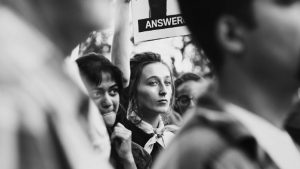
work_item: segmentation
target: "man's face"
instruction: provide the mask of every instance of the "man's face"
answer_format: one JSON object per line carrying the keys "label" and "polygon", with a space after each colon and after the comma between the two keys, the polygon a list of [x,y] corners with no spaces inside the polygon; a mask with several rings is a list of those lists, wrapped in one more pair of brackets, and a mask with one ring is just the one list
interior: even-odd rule
{"label": "man's face", "polygon": [[178,113],[182,114],[183,116],[187,110],[196,106],[196,101],[199,97],[203,96],[208,89],[209,85],[209,83],[203,80],[196,81],[192,80],[189,80],[180,85],[176,88],[176,96],[175,105],[176,103]]}
{"label": "man's face", "polygon": [[246,46],[245,50],[246,56],[243,61],[247,69],[252,77],[257,78],[268,83],[269,82],[280,82],[284,81],[289,84],[295,84],[296,80],[300,80],[300,76],[298,76],[300,69],[300,0],[253,0],[253,12],[255,23],[255,28],[247,30],[245,41]]}

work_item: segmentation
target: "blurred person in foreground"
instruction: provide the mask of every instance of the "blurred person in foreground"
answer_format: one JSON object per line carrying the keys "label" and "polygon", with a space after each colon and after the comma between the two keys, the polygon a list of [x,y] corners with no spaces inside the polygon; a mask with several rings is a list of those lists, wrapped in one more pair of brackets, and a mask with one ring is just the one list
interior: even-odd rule
{"label": "blurred person in foreground", "polygon": [[215,68],[218,78],[218,92],[198,100],[198,107],[186,118],[187,122],[166,151],[159,157],[157,163],[153,165],[155,169],[168,168],[173,169],[182,168],[189,169],[193,168],[202,169],[206,168],[215,169],[232,168],[239,169],[268,168],[293,169],[300,168],[300,154],[291,138],[282,127],[290,109],[294,95],[299,85],[300,65],[300,1],[276,0],[247,0],[243,1],[235,0],[212,0],[192,1],[180,0],[179,2],[186,22],[196,42],[202,47]]}
{"label": "blurred person in foreground", "polygon": [[293,107],[291,111],[289,116],[285,122],[285,128],[291,136],[296,143],[297,143],[298,147],[300,146],[300,127],[299,123],[300,119],[300,91],[299,88],[297,94],[295,94],[294,102]]}
{"label": "blurred person in foreground", "polygon": [[299,147],[300,145],[300,128],[299,124],[300,118],[300,105],[299,98],[295,103],[293,110],[291,112],[290,116],[288,118],[285,123],[285,127],[286,129],[289,133],[295,142],[296,142]]}
{"label": "blurred person in foreground", "polygon": [[101,0],[82,1],[78,0],[54,0],[50,1],[18,0],[0,0],[0,19],[1,23],[0,40],[1,55],[0,60],[0,128],[1,138],[0,165],[2,169],[18,168],[29,169],[42,168],[46,169],[69,168],[111,168],[104,150],[95,153],[91,143],[91,136],[97,133],[104,146],[110,146],[106,130],[96,130],[87,122],[91,117],[89,113],[94,112],[94,118],[99,118],[98,127],[105,129],[102,117],[96,115],[97,109],[93,104],[89,104],[88,98],[67,75],[63,67],[63,59],[79,41],[91,31],[105,27],[109,19],[109,1]]}

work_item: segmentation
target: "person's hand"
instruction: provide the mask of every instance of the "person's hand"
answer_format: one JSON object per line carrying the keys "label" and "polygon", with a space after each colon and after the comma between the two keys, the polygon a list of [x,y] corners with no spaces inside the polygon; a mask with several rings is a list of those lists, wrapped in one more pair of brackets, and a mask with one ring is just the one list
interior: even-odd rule
{"label": "person's hand", "polygon": [[132,132],[124,127],[121,123],[117,123],[117,124],[114,128],[114,130],[111,136],[111,139],[120,158],[124,159],[122,160],[132,161],[133,157],[132,155],[131,144],[131,140]]}

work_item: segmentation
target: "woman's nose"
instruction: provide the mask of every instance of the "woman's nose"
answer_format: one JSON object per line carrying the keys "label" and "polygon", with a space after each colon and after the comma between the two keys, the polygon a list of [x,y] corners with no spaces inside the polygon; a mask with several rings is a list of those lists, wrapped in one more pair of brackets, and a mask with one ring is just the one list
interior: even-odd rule
{"label": "woman's nose", "polygon": [[167,94],[166,86],[163,84],[160,86],[159,95],[164,96]]}
{"label": "woman's nose", "polygon": [[112,101],[109,95],[107,94],[105,94],[101,102],[101,105],[102,107],[107,109],[108,108],[111,106],[112,106]]}

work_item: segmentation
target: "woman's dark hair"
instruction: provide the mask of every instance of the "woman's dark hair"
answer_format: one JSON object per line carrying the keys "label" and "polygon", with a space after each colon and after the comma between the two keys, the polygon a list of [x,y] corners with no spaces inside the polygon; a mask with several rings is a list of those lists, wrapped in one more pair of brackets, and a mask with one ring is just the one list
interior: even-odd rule
{"label": "woman's dark hair", "polygon": [[[80,73],[84,75],[87,80],[93,85],[97,86],[97,85],[101,84],[102,80],[102,72],[106,72],[110,73],[113,79],[116,83],[118,87],[118,91],[120,96],[120,103],[121,103],[122,103],[123,95],[123,78],[122,73],[119,69],[119,68],[114,65],[105,57],[101,55],[93,53],[89,53],[89,54],[83,56],[76,60],[77,63],[79,68]],[[116,123],[120,122],[122,123],[126,117],[126,112],[123,106],[120,104],[116,119],[115,124],[112,126],[114,127]],[[108,132],[111,133],[111,129],[108,128]]]}
{"label": "woman's dark hair", "polygon": [[89,53],[91,54],[84,55],[84,56],[77,59],[76,61],[78,65],[80,73],[85,76],[85,77],[91,84],[96,86],[102,83],[102,72],[109,72],[116,83],[118,87],[119,91],[118,91],[120,95],[122,95],[123,83],[123,78],[122,73],[119,69],[119,68],[114,65],[105,57],[94,53]]}
{"label": "woman's dark hair", "polygon": [[[156,53],[150,52],[143,52],[145,53],[140,53],[133,56],[133,57],[130,61],[130,66],[131,72],[130,83],[128,89],[128,97],[130,102],[133,102],[134,105],[137,105],[137,99],[136,101],[137,95],[137,89],[141,76],[142,73],[145,66],[154,63],[161,63],[165,65],[169,69],[172,83],[172,92],[171,105],[169,106],[173,106],[174,98],[174,93],[175,95],[174,88],[173,77],[172,72],[168,65],[162,60],[160,55]],[[137,111],[136,113],[141,117],[143,116]]]}

